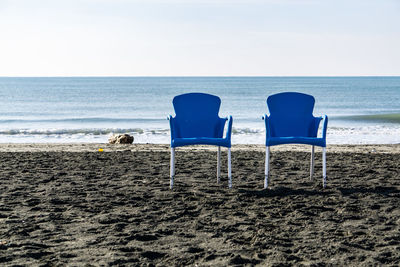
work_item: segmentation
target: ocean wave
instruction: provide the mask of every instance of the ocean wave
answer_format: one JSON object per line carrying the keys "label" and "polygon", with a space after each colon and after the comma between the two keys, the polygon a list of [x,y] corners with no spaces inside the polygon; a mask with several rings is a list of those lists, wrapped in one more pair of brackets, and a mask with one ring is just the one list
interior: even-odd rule
{"label": "ocean wave", "polygon": [[266,131],[264,130],[266,129],[254,128],[239,128],[233,127],[232,130],[232,134],[259,134]]}
{"label": "ocean wave", "polygon": [[[85,135],[106,135],[118,133],[146,134],[155,135],[163,135],[171,133],[169,128],[138,128],[74,128],[70,129],[66,128],[39,129],[35,128],[29,129],[30,128],[16,129],[0,129],[0,135],[78,135],[76,134]],[[391,126],[380,125],[378,126],[352,126],[348,127],[340,126],[328,126],[328,134],[352,134],[350,133],[367,134],[377,133],[386,134],[400,134],[400,126],[391,127]],[[233,127],[232,132],[233,135],[265,135],[265,128],[237,127]],[[319,131],[321,131],[320,127]]]}
{"label": "ocean wave", "polygon": [[[14,129],[0,130],[0,135],[107,135],[117,133],[129,133],[142,134],[145,132],[144,129],[139,128],[123,129],[118,129],[112,128],[114,129]],[[162,132],[165,130],[159,130],[153,130],[155,134],[157,132]]]}
{"label": "ocean wave", "polygon": [[0,124],[13,123],[112,123],[125,122],[130,123],[141,122],[157,122],[166,121],[166,119],[156,118],[117,118],[85,117],[80,118],[73,118],[51,119],[0,119]]}
{"label": "ocean wave", "polygon": [[391,113],[389,114],[381,114],[361,115],[339,116],[336,117],[336,119],[351,121],[370,122],[380,122],[393,123],[400,124],[400,113]]}
{"label": "ocean wave", "polygon": [[[105,135],[121,133],[144,134],[151,134],[155,135],[162,134],[160,135],[169,134],[170,130],[169,128],[161,129],[163,128],[155,129],[133,128],[81,128],[79,129],[12,129],[0,130],[0,135],[75,135],[79,134],[88,135]],[[253,134],[257,135],[266,131],[264,129],[244,128],[235,128],[235,126],[232,130],[232,134],[236,135],[245,134]]]}
{"label": "ocean wave", "polygon": [[[155,128],[138,128],[83,128],[67,129],[63,128],[43,129],[32,128],[30,129],[0,129],[0,143],[6,143],[11,142],[20,143],[53,142],[57,143],[62,142],[107,142],[109,136],[113,134],[126,133],[133,135],[135,139],[135,143],[161,143],[166,144],[170,142],[170,129],[165,127]],[[353,127],[335,126],[328,127],[327,140],[328,144],[395,144],[400,143],[400,126],[396,125],[371,125],[369,126],[357,126]],[[265,129],[246,125],[245,127],[234,127],[232,131],[232,144],[261,144],[265,143]],[[321,128],[319,134],[321,137]]]}

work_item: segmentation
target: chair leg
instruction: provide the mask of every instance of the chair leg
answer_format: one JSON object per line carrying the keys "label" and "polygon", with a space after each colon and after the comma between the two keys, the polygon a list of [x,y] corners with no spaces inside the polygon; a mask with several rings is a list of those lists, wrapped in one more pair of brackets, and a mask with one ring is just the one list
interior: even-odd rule
{"label": "chair leg", "polygon": [[170,167],[170,189],[172,189],[174,184],[175,168],[175,148],[171,148],[171,152]]}
{"label": "chair leg", "polygon": [[231,148],[228,148],[228,187],[231,188],[232,186],[232,182],[231,167]]}
{"label": "chair leg", "polygon": [[265,168],[265,176],[264,185],[264,189],[268,188],[268,184],[269,170],[269,163],[270,151],[270,147],[268,146],[266,146],[266,151]]}
{"label": "chair leg", "polygon": [[315,148],[313,144],[312,148],[311,153],[310,171],[310,178],[311,182],[313,180],[314,168],[314,150],[315,152],[314,148]]}
{"label": "chair leg", "polygon": [[217,183],[221,182],[220,181],[221,167],[221,148],[222,147],[218,146],[217,159]]}
{"label": "chair leg", "polygon": [[323,147],[323,188],[327,187],[326,186],[326,147]]}

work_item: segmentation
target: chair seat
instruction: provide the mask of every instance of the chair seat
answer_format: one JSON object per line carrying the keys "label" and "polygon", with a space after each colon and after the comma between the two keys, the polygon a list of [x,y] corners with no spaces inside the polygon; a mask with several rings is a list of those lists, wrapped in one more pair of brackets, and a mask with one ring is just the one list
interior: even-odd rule
{"label": "chair seat", "polygon": [[318,146],[322,147],[326,147],[326,140],[322,138],[306,137],[290,136],[292,137],[271,137],[267,138],[266,142],[266,146],[271,146],[285,144],[305,144]]}
{"label": "chair seat", "polygon": [[211,145],[227,147],[227,148],[231,147],[231,143],[229,139],[225,138],[220,138],[200,137],[196,137],[194,138],[174,138],[171,143],[171,147],[176,147],[190,145]]}

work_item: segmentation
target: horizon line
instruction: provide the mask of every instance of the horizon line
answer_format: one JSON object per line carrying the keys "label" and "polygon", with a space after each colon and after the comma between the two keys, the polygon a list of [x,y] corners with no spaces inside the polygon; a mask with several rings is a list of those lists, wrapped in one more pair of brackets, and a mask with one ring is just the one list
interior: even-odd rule
{"label": "horizon line", "polygon": [[67,76],[59,75],[54,76],[0,76],[0,78],[351,78],[374,77],[400,77],[400,75],[180,75],[182,76],[176,75],[81,75],[83,76],[75,75]]}

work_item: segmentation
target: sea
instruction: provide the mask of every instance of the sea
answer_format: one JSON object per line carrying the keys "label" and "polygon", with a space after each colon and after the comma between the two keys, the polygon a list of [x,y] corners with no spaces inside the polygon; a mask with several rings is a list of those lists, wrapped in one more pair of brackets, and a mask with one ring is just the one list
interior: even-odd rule
{"label": "sea", "polygon": [[219,96],[222,101],[219,115],[223,117],[233,115],[233,144],[265,144],[265,129],[262,115],[268,112],[266,100],[269,95],[282,92],[300,92],[313,95],[316,99],[314,116],[328,115],[329,119],[327,138],[327,144],[400,144],[400,77],[24,77],[0,77],[0,143],[106,143],[111,135],[117,133],[127,133],[133,135],[135,143],[169,144],[170,140],[169,124],[166,118],[169,114],[174,115],[172,101],[174,96],[191,92],[203,92]]}

